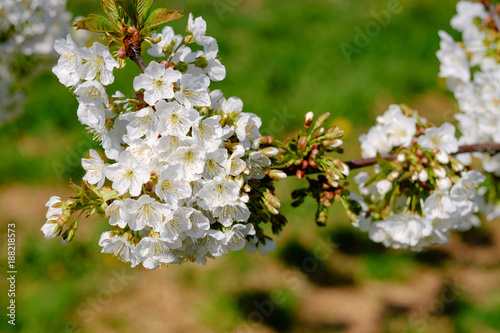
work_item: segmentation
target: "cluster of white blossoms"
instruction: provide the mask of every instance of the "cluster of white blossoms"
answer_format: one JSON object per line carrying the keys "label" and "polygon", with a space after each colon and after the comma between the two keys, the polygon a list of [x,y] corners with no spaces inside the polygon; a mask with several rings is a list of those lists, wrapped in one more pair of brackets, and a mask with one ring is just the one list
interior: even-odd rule
{"label": "cluster of white blossoms", "polygon": [[429,127],[425,118],[419,117],[417,111],[412,110],[411,115],[405,115],[399,105],[391,105],[387,111],[381,116],[376,117],[377,124],[370,129],[367,134],[363,134],[359,137],[363,158],[369,158],[374,157],[378,154],[388,154],[398,147],[410,147],[415,140],[421,148],[428,150],[437,149],[436,157],[442,163],[448,163],[449,155],[458,151],[458,142],[455,136],[455,127],[449,123],[445,123],[439,128]]}
{"label": "cluster of white blossoms", "polygon": [[[411,198],[405,195],[398,196],[392,208],[396,212],[381,220],[373,220],[370,213],[370,208],[365,199],[369,197],[368,202],[379,202],[383,200],[386,193],[392,185],[386,180],[382,180],[369,186],[365,186],[364,182],[370,178],[366,172],[359,173],[355,178],[362,196],[351,195],[356,200],[361,204],[362,212],[359,216],[359,220],[352,225],[369,234],[370,239],[396,249],[404,249],[409,248],[415,251],[420,251],[425,247],[436,244],[445,244],[449,242],[449,235],[452,230],[465,231],[480,224],[480,218],[473,214],[478,212],[478,205],[476,201],[480,198],[477,193],[477,187],[484,181],[485,177],[477,171],[463,171],[461,175],[452,186],[452,179],[444,177],[440,179],[449,187],[438,187],[424,200],[420,203],[419,212],[408,211],[407,205]],[[425,177],[420,174],[414,176],[411,181],[425,183]]]}
{"label": "cluster of white blossoms", "polygon": [[[70,36],[55,41],[55,49],[61,56],[57,66],[53,70],[61,82],[72,89],[79,102],[77,114],[80,121],[101,140],[107,162],[94,150],[90,150],[90,157],[81,160],[86,173],[84,179],[99,191],[108,180],[116,194],[104,211],[113,229],[102,234],[99,243],[105,253],[112,253],[134,266],[140,263],[149,270],[163,264],[193,261],[204,264],[207,258],[217,257],[231,250],[266,251],[272,249],[274,243],[269,239],[264,243],[257,243],[254,225],[248,221],[251,214],[249,196],[254,188],[248,183],[265,178],[264,168],[272,163],[270,159],[279,152],[275,148],[259,150],[261,119],[254,114],[242,112],[243,104],[239,98],[233,97],[226,99],[220,90],[209,90],[210,82],[225,79],[225,68],[217,58],[218,47],[215,39],[205,35],[207,23],[200,17],[194,19],[190,13],[186,36],[176,35],[171,27],[165,27],[161,33],[151,36],[160,41],[148,50],[149,54],[162,59],[151,62],[143,72],[133,79],[134,97],[129,99],[119,92],[109,97],[105,87],[114,81],[113,70],[119,66],[105,45],[96,43],[89,48],[78,48]],[[60,216],[60,198],[49,201],[48,221],[42,229],[48,239],[61,232],[55,223]]]}
{"label": "cluster of white blossoms", "polygon": [[71,20],[71,14],[65,10],[66,6],[66,0],[0,0],[0,51],[3,55],[21,53],[26,55],[39,54],[48,54],[52,52],[52,46],[55,39],[69,31],[69,24]]}
{"label": "cluster of white blossoms", "polygon": [[[441,38],[440,49],[437,54],[441,64],[439,75],[447,80],[448,87],[455,95],[461,112],[457,114],[456,118],[459,122],[458,126],[462,135],[459,139],[459,144],[500,143],[500,66],[498,62],[497,38],[498,32],[486,23],[491,20],[488,12],[483,4],[469,1],[460,1],[457,6],[458,14],[452,18],[451,25],[454,29],[462,33],[463,42],[455,42],[451,36],[443,31],[438,32]],[[482,158],[484,171],[500,175],[500,154],[493,155],[474,152],[474,156]],[[465,154],[459,157],[465,164],[469,164],[471,160],[471,154]]]}
{"label": "cluster of white blossoms", "polygon": [[372,240],[397,249],[411,248],[416,251],[433,244],[446,244],[449,240],[450,230],[467,230],[479,224],[481,220],[473,214],[478,212],[478,199],[477,188],[486,178],[478,171],[466,171],[461,163],[449,155],[458,152],[459,145],[455,135],[455,126],[445,123],[439,127],[432,127],[414,111],[406,115],[398,105],[391,105],[388,111],[377,119],[377,124],[367,134],[360,137],[363,157],[372,157],[378,154],[396,153],[397,157],[387,167],[376,165],[376,178],[371,178],[367,172],[361,172],[355,177],[361,196],[351,194],[351,198],[359,202],[362,209],[354,226],[368,233]]}

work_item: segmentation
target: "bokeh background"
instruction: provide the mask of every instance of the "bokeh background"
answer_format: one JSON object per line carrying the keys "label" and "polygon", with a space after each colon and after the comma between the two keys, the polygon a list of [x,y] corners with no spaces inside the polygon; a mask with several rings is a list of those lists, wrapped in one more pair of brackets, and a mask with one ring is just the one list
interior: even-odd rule
{"label": "bokeh background", "polygon": [[[277,249],[265,257],[238,252],[223,256],[205,266],[189,264],[148,271],[141,268],[132,269],[111,255],[101,255],[97,241],[100,233],[107,228],[105,220],[93,217],[81,224],[78,234],[70,245],[64,246],[57,239],[46,241],[39,229],[45,221],[45,203],[51,195],[71,195],[67,180],[79,181],[83,175],[80,160],[90,148],[98,147],[76,118],[76,98],[49,71],[27,78],[25,112],[0,128],[0,230],[2,267],[6,267],[6,236],[8,223],[16,223],[17,245],[17,326],[7,325],[4,313],[0,325],[0,332],[53,333],[80,332],[406,332],[500,332],[500,224],[494,222],[460,235],[454,234],[450,244],[416,253],[388,250],[370,241],[366,235],[352,228],[342,210],[333,209],[327,227],[319,228],[314,223],[314,204],[312,199],[296,210],[290,206],[290,191],[302,184],[295,179],[283,180],[278,189],[289,224],[281,237],[276,239]],[[437,76],[439,66],[435,53],[439,48],[438,29],[451,32],[449,21],[455,12],[456,1],[364,0],[264,0],[158,1],[157,5],[203,16],[208,24],[208,34],[217,38],[223,63],[228,72],[226,80],[211,86],[223,90],[226,96],[239,96],[244,102],[244,111],[256,113],[264,120],[262,132],[284,138],[300,128],[305,111],[331,112],[332,122],[346,131],[345,159],[360,157],[358,138],[391,103],[406,103],[437,124],[452,120],[457,105]],[[70,0],[67,7],[75,16],[102,12],[98,0]],[[113,87],[127,94],[132,92],[132,76],[140,72],[132,65],[117,73]],[[341,49],[342,42],[356,47],[356,30],[372,29],[372,37],[347,60]],[[390,16],[390,22],[377,31],[374,14],[387,11],[389,2],[399,4],[402,10]],[[172,23],[176,31],[184,31],[187,18]],[[3,277],[0,282],[3,300],[7,284]]]}

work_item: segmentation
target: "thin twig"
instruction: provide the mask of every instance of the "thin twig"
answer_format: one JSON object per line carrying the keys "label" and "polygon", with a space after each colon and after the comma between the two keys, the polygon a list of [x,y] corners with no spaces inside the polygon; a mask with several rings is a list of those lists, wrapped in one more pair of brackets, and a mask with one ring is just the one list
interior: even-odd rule
{"label": "thin twig", "polygon": [[500,32],[500,17],[496,9],[496,6],[492,3],[490,3],[489,6],[489,12],[498,31],[499,30]]}
{"label": "thin twig", "polygon": [[[464,153],[480,152],[493,154],[500,152],[500,144],[494,143],[483,143],[485,144],[466,145],[460,146],[457,152],[452,154],[453,155]],[[377,164],[376,163],[376,158],[369,158],[365,159],[361,159],[345,162],[351,170],[373,165]],[[387,160],[393,160],[397,157],[394,153],[390,155],[382,155],[383,158]]]}

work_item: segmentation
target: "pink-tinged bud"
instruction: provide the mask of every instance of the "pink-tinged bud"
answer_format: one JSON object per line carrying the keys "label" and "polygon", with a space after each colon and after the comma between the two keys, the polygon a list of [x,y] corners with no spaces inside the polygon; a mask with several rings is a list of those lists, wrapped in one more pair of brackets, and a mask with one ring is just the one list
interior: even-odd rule
{"label": "pink-tinged bud", "polygon": [[270,145],[274,145],[276,142],[274,138],[274,137],[266,135],[267,136],[263,136],[258,139],[257,140],[262,144]]}
{"label": "pink-tinged bud", "polygon": [[131,38],[131,39],[133,42],[137,42],[137,41],[141,40],[141,37],[140,33],[136,32],[138,33],[134,33]]}
{"label": "pink-tinged bud", "polygon": [[297,179],[302,180],[305,174],[306,173],[302,170],[298,169],[296,172],[296,175]]}
{"label": "pink-tinged bud", "polygon": [[125,34],[127,30],[126,26],[123,25],[123,24],[119,24],[121,25],[119,26],[122,33]]}
{"label": "pink-tinged bud", "polygon": [[314,118],[314,113],[310,111],[311,112],[306,113],[305,117],[304,118],[304,125],[305,129],[309,130],[311,126],[311,124]]}
{"label": "pink-tinged bud", "polygon": [[166,69],[170,67],[170,62],[166,60],[161,60],[163,61],[159,62],[165,66],[165,70]]}
{"label": "pink-tinged bud", "polygon": [[309,164],[307,160],[303,160],[302,163],[301,168],[303,169],[301,170],[306,170],[309,165]]}
{"label": "pink-tinged bud", "polygon": [[312,168],[316,168],[318,165],[314,160],[311,155],[311,158],[308,160],[309,164]]}
{"label": "pink-tinged bud", "polygon": [[126,57],[126,50],[124,48],[120,48],[117,53],[117,57],[120,59],[125,59]]}
{"label": "pink-tinged bud", "polygon": [[139,33],[139,31],[137,30],[138,29],[132,26],[131,26],[127,28],[127,31],[128,33],[133,35],[134,34]]}
{"label": "pink-tinged bud", "polygon": [[330,191],[324,191],[324,195],[326,199],[330,201],[333,200],[334,196],[334,192]]}
{"label": "pink-tinged bud", "polygon": [[306,148],[307,144],[307,140],[304,138],[303,138],[299,140],[298,145],[299,146],[297,146],[299,150],[304,150]]}

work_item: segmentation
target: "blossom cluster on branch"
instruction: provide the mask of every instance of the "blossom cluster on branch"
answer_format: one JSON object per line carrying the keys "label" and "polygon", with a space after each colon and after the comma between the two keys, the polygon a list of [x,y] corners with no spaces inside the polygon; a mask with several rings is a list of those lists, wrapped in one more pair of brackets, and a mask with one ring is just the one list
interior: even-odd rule
{"label": "blossom cluster on branch", "polygon": [[[101,142],[103,154],[93,150],[81,161],[86,173],[80,186],[70,183],[77,194],[65,201],[55,195],[48,202],[47,223],[41,228],[47,239],[62,235],[63,244],[72,241],[83,215],[95,212],[106,218],[111,228],[100,236],[102,252],[115,254],[123,261],[153,269],[161,265],[194,261],[200,264],[233,250],[265,253],[276,246],[265,230],[279,236],[287,220],[280,212],[280,201],[275,194],[275,182],[290,176],[307,180],[309,186],[292,191],[293,206],[301,205],[309,195],[316,201],[316,224],[326,225],[329,207],[340,202],[355,227],[367,232],[372,240],[393,248],[419,250],[430,245],[448,243],[451,230],[465,231],[481,223],[480,214],[489,220],[499,215],[498,202],[500,158],[497,126],[500,115],[500,87],[497,44],[500,37],[498,12],[488,3],[461,1],[451,26],[463,33],[464,43],[456,43],[446,32],[441,32],[440,72],[457,98],[461,112],[456,117],[459,122],[460,137],[451,122],[435,126],[406,105],[391,105],[368,132],[360,137],[362,160],[341,162],[343,130],[328,124],[329,112],[316,117],[311,111],[304,116],[304,129],[284,141],[260,134],[261,120],[256,114],[243,112],[243,102],[237,97],[226,98],[220,90],[212,89],[212,83],[225,79],[226,70],[219,60],[217,40],[206,35],[206,21],[189,15],[185,35],[176,34],[169,25],[157,32],[157,26],[182,16],[179,12],[166,9],[152,10],[153,0],[101,0],[108,18],[94,14],[77,22],[76,28],[103,33],[108,45],[96,43],[89,48],[79,47],[70,36],[55,41],[54,47],[61,57],[53,70],[61,82],[73,92],[79,103],[77,114],[80,121]],[[106,87],[114,81],[114,70],[124,68],[127,57],[142,70],[130,83],[135,93],[129,97],[118,91],[110,95]],[[354,177],[359,194],[353,192],[348,180],[353,168],[375,165],[371,173],[361,172]],[[146,64],[141,55],[143,43],[151,44],[147,52],[157,59]],[[477,172],[474,157],[481,157],[485,173]]]}
{"label": "blossom cluster on branch", "polygon": [[[260,117],[242,111],[244,103],[237,97],[225,98],[220,90],[209,90],[211,81],[219,81],[225,78],[225,68],[217,58],[218,48],[216,39],[205,35],[207,23],[200,17],[194,19],[190,13],[185,36],[176,35],[170,26],[151,36],[158,41],[147,51],[156,57],[133,81],[134,96],[127,97],[118,91],[109,97],[105,87],[114,81],[113,70],[120,65],[111,55],[108,47],[96,42],[89,48],[77,48],[70,35],[55,42],[55,49],[61,56],[57,66],[53,70],[61,82],[73,91],[79,103],[77,114],[80,121],[101,141],[105,156],[104,161],[96,150],[90,150],[90,157],[81,161],[86,172],[83,187],[78,189],[77,198],[63,203],[56,197],[51,198],[47,224],[43,228],[47,239],[63,233],[63,241],[71,240],[78,226],[78,220],[64,229],[70,214],[86,206],[90,212],[95,209],[108,218],[112,229],[102,234],[99,244],[103,247],[103,252],[113,253],[134,266],[141,263],[150,270],[162,264],[190,261],[205,263],[207,257],[216,257],[233,250],[239,250],[245,247],[250,251],[271,249],[274,243],[264,235],[258,224],[264,221],[263,214],[276,216],[280,205],[265,169],[278,152],[276,148],[260,148]],[[284,173],[273,171],[273,177],[277,179],[285,177]],[[107,180],[111,186],[103,186]]]}
{"label": "blossom cluster on branch", "polygon": [[[498,184],[495,175],[489,175],[489,182],[481,172],[473,170],[473,157],[481,157],[484,171],[497,174],[500,170],[500,155],[480,152],[458,154],[460,145],[500,142],[498,123],[500,115],[499,98],[500,94],[500,66],[498,62],[498,50],[499,30],[489,12],[490,4],[461,0],[457,5],[457,15],[451,19],[451,26],[462,34],[464,41],[457,44],[447,32],[440,31],[441,43],[437,56],[441,62],[439,76],[447,79],[448,86],[457,99],[461,111],[455,116],[459,122],[460,138],[456,138],[455,127],[448,122],[436,127],[419,116],[417,112],[406,107],[392,106],[381,116],[377,117],[377,125],[360,137],[363,158],[379,155],[373,176],[365,172],[356,175],[355,180],[358,184],[361,196],[351,195],[363,208],[354,226],[369,233],[372,240],[394,248],[410,248],[416,251],[433,244],[446,244],[449,240],[449,233],[453,230],[465,231],[480,224],[479,211],[488,221],[500,215],[495,200]],[[387,161],[379,156],[388,153],[396,154],[394,161]],[[499,15],[493,7],[493,14]]]}

